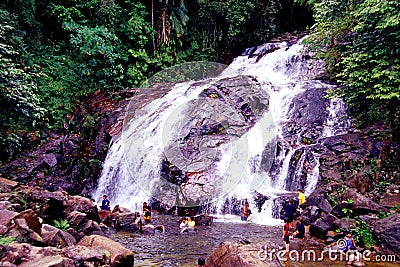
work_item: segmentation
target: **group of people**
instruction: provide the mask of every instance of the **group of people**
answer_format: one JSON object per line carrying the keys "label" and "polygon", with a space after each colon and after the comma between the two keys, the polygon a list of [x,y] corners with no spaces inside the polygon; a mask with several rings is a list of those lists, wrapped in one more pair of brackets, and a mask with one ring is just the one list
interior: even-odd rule
{"label": "group of people", "polygon": [[300,216],[299,215],[296,219],[296,225],[293,232],[291,232],[291,229],[293,229],[292,224],[286,219],[284,220],[284,224],[282,234],[282,238],[284,241],[285,245],[286,253],[289,253],[289,249],[290,239],[297,238],[301,238],[302,240],[305,236],[305,226]]}
{"label": "group of people", "polygon": [[192,233],[197,231],[197,228],[195,226],[195,221],[190,217],[186,217],[188,218],[183,218],[179,226],[180,228],[180,233],[189,232],[187,233]]}
{"label": "group of people", "polygon": [[297,198],[297,203],[295,203],[293,199],[290,199],[288,203],[285,205],[284,209],[285,215],[285,219],[289,221],[290,224],[301,212],[302,210],[302,205],[305,203],[306,199],[304,192],[300,189],[298,189],[297,192],[298,197]]}

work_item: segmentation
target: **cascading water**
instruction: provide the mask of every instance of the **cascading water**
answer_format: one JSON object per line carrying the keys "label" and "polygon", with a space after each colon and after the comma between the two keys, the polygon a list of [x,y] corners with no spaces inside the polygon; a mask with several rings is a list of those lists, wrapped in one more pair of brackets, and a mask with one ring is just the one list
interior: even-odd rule
{"label": "cascading water", "polygon": [[[226,127],[217,113],[205,116],[221,130],[228,132],[230,140],[200,139],[213,149],[212,157],[205,162],[191,163],[191,168],[182,179],[186,179],[188,175],[194,175],[196,183],[191,184],[191,193],[203,190],[211,175],[223,190],[218,192],[211,206],[213,211],[219,213],[229,212],[227,205],[235,205],[243,199],[249,200],[253,213],[252,218],[253,222],[264,224],[277,223],[271,219],[278,217],[276,196],[283,193],[292,192],[301,187],[307,195],[313,191],[317,183],[319,175],[318,153],[312,149],[317,141],[329,136],[346,132],[349,124],[345,117],[344,105],[338,100],[323,99],[324,91],[332,86],[313,79],[322,69],[317,67],[307,54],[302,52],[303,47],[300,41],[292,45],[287,42],[268,44],[247,51],[235,59],[228,69],[235,70],[235,75],[251,75],[258,81],[254,88],[269,93],[268,112],[257,114],[255,123],[242,124],[248,129],[245,134],[235,128],[235,122]],[[188,136],[194,140],[202,135],[192,133],[198,130],[191,123],[181,124],[181,114],[192,112],[183,104],[198,100],[205,89],[216,88],[208,95],[212,97],[222,97],[221,91],[225,92],[224,99],[226,105],[235,105],[234,101],[229,102],[230,98],[245,98],[225,91],[229,86],[219,84],[218,79],[194,84],[190,82],[177,84],[168,94],[135,113],[135,118],[127,123],[123,134],[113,140],[96,190],[93,194],[94,200],[99,200],[102,194],[108,194],[111,202],[135,210],[140,210],[142,201],[148,201],[151,196],[159,197],[162,190],[171,185],[162,182],[160,171],[162,163],[169,165],[169,171],[177,166],[188,168],[188,163],[180,159],[175,162],[167,161],[171,156],[182,152],[170,147],[169,140],[182,140]],[[175,187],[163,196],[175,202],[176,194],[180,187]],[[256,192],[269,198],[259,206],[253,199]],[[198,151],[186,145],[186,159],[198,152],[201,158],[203,150]],[[165,131],[174,127],[183,128],[191,128],[187,136],[171,130]],[[209,101],[201,101],[192,107],[200,110],[205,105],[215,105]],[[269,163],[265,152],[267,147],[275,154]],[[219,79],[233,76],[230,70],[230,74],[222,73]],[[275,141],[276,136],[276,149],[270,147]],[[244,119],[237,117],[238,122]],[[259,99],[267,99],[260,95]],[[275,129],[270,123],[274,122]]]}

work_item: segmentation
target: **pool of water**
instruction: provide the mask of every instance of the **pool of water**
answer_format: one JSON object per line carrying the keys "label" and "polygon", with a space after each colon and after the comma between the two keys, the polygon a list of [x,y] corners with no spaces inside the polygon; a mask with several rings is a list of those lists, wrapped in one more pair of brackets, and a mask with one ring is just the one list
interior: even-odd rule
{"label": "pool of water", "polygon": [[[221,242],[228,241],[242,243],[254,243],[257,247],[266,246],[277,249],[283,248],[283,244],[281,238],[281,225],[262,225],[251,223],[244,223],[240,221],[240,217],[230,217],[228,221],[219,220],[215,220],[212,226],[198,226],[199,232],[192,234],[185,233],[181,234],[179,228],[179,217],[175,216],[155,215],[152,218],[152,225],[164,225],[166,230],[164,233],[158,231],[153,235],[143,235],[139,233],[117,232],[111,232],[109,237],[135,252],[135,266],[161,266],[165,267],[176,266],[191,267],[195,266],[199,257],[207,258],[218,246]],[[282,266],[298,267],[303,266],[317,267],[320,266],[330,266],[334,267],[345,266],[345,262],[325,260],[317,262],[293,261],[281,261]],[[367,267],[390,267],[399,266],[399,264],[386,262],[385,263],[367,262]]]}
{"label": "pool of water", "polygon": [[164,225],[166,229],[164,233],[157,231],[155,235],[142,235],[138,233],[134,233],[120,232],[111,234],[111,238],[119,242],[135,252],[135,266],[161,266],[165,267],[172,266],[195,266],[199,257],[207,258],[218,245],[224,241],[242,242],[263,243],[267,241],[276,239],[281,233],[280,227],[276,226],[266,226],[249,223],[242,223],[239,216],[236,223],[232,220],[229,222],[221,222],[217,221],[213,222],[212,226],[197,226],[199,232],[190,234],[186,233],[181,234],[179,228],[179,217],[175,216],[168,216],[156,215],[152,217],[152,225]]}

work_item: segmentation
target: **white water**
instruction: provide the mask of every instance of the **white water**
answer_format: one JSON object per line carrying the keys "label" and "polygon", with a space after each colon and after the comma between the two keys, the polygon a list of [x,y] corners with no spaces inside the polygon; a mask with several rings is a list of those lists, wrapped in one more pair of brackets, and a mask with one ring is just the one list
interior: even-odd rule
{"label": "white water", "polygon": [[[260,119],[249,132],[234,142],[224,145],[219,148],[223,155],[218,164],[218,176],[223,177],[227,194],[218,199],[215,204],[220,212],[226,198],[248,199],[253,213],[251,220],[255,223],[262,224],[275,224],[280,221],[272,218],[273,201],[277,194],[285,192],[286,182],[291,157],[295,151],[306,145],[287,146],[288,151],[276,156],[283,161],[276,177],[270,177],[269,173],[260,170],[261,156],[266,142],[271,139],[271,134],[276,134],[276,138],[282,142],[287,142],[282,135],[282,125],[289,120],[290,110],[290,105],[295,96],[307,90],[305,84],[310,82],[309,78],[304,76],[304,69],[308,67],[308,63],[301,60],[300,53],[303,46],[299,43],[288,47],[287,43],[280,43],[278,49],[264,56],[256,63],[257,57],[240,56],[236,58],[229,67],[242,74],[255,76],[262,86],[270,94],[270,112],[272,119],[267,115]],[[112,204],[117,204],[135,210],[140,210],[143,201],[148,201],[152,191],[159,180],[159,164],[164,152],[166,133],[159,129],[170,128],[174,124],[168,121],[173,113],[175,117],[180,106],[196,98],[203,89],[202,87],[189,87],[186,83],[175,86],[164,98],[153,101],[135,120],[131,120],[122,137],[116,138],[112,142],[97,189],[93,194],[94,200],[100,200],[103,194],[108,194]],[[329,112],[329,117],[325,124],[323,137],[345,132],[346,124],[338,130],[336,126],[343,111],[340,101],[331,101]],[[306,195],[310,194],[316,186],[319,176],[319,169],[318,156],[314,154],[314,158],[317,163],[307,174],[307,184],[305,188]],[[260,213],[256,212],[257,208],[252,198],[255,191],[271,197],[263,206]],[[318,81],[312,81],[315,87],[330,87]],[[259,47],[255,53],[265,50],[270,44]],[[272,131],[271,120],[275,123],[276,133]],[[231,219],[218,213],[218,217],[227,220]],[[239,172],[240,179],[236,178]],[[172,131],[166,131],[171,135]],[[246,154],[240,153],[245,150]]]}

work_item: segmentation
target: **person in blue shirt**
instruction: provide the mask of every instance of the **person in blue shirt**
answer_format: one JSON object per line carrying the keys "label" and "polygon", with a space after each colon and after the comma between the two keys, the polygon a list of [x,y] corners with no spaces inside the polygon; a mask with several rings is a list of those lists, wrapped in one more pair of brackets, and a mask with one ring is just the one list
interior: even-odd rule
{"label": "person in blue shirt", "polygon": [[302,217],[297,217],[297,223],[295,231],[292,233],[291,237],[294,238],[304,238],[305,236],[305,226],[301,218]]}
{"label": "person in blue shirt", "polygon": [[285,209],[285,216],[289,223],[292,223],[294,219],[296,210],[296,208],[295,203],[294,205],[292,198],[291,200],[290,198],[289,203],[286,204]]}
{"label": "person in blue shirt", "polygon": [[110,210],[110,201],[107,199],[107,195],[103,195],[102,205],[101,206],[101,210]]}

